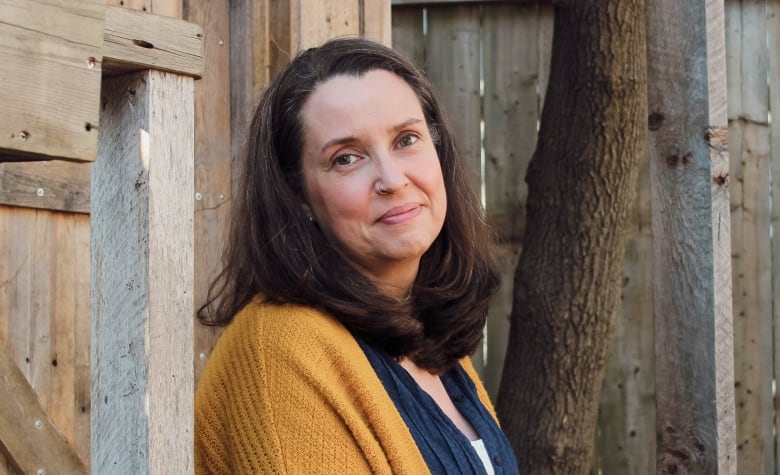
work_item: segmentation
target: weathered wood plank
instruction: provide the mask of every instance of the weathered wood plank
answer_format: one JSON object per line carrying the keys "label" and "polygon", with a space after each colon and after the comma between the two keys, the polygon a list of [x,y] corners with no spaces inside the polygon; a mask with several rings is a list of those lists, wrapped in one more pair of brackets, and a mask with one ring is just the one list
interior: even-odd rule
{"label": "weathered wood plank", "polygon": [[105,25],[102,54],[103,58],[103,75],[107,76],[149,69],[157,69],[197,77],[203,75],[203,34],[199,25],[178,19],[152,13],[113,6],[108,6],[105,12]]}
{"label": "weathered wood plank", "polygon": [[365,37],[382,43],[386,45],[390,46],[392,41],[392,32],[391,5],[389,0],[362,0],[361,4],[361,19],[360,34]]}
{"label": "weathered wood plank", "polygon": [[182,18],[183,0],[108,0],[105,2],[109,5],[121,6],[125,8],[158,14],[176,18]]}
{"label": "weathered wood plank", "polygon": [[0,116],[0,160],[37,160],[58,157],[79,161],[94,161],[96,154],[100,80],[100,66],[105,8],[104,0],[87,0],[76,2],[51,2],[39,0],[1,0],[0,5],[0,35],[4,43],[0,53],[0,102],[3,106],[3,112]]}
{"label": "weathered wood plank", "polygon": [[16,470],[22,473],[53,473],[86,474],[87,470],[77,455],[61,435],[40,405],[35,392],[6,350],[0,347],[0,413],[0,448]]}
{"label": "weathered wood plank", "polygon": [[56,160],[52,161],[24,163],[0,163],[0,204],[6,205],[82,213],[89,213],[89,188],[90,170],[89,165]]}
{"label": "weathered wood plank", "polygon": [[[508,5],[484,6],[483,26],[484,40],[484,109],[485,192],[488,221],[492,224],[502,239],[512,243],[521,241],[524,230],[527,187],[524,178],[530,160],[536,146],[537,122],[540,115],[538,88],[538,76],[540,59],[538,53],[538,20],[535,7],[521,7]],[[511,309],[511,299],[508,304]]]}
{"label": "weathered wood plank", "polygon": [[649,142],[654,260],[654,309],[656,324],[656,371],[658,447],[656,468],[660,472],[714,473],[729,474],[736,473],[731,302],[730,225],[727,181],[728,167],[723,14],[723,6],[712,0],[685,2],[662,0],[648,4],[648,66]]}
{"label": "weathered wood plank", "polygon": [[482,167],[480,127],[481,114],[480,79],[480,7],[473,5],[454,5],[427,7],[427,45],[426,50],[427,74],[434,86],[459,143],[459,152],[468,163],[478,189],[481,185],[482,175]]}
{"label": "weathered wood plank", "polygon": [[[194,200],[195,257],[194,296],[196,310],[206,301],[210,284],[222,269],[222,253],[233,190],[232,177],[236,170],[230,157],[235,157],[239,150],[231,150],[233,144],[240,148],[241,141],[231,138],[243,133],[243,122],[237,114],[247,113],[254,102],[255,77],[250,69],[235,70],[242,64],[231,64],[231,57],[236,58],[241,52],[241,44],[234,44],[227,40],[243,36],[240,31],[231,32],[231,9],[238,7],[226,2],[199,1],[190,3],[186,19],[203,26],[206,63],[204,77],[195,83],[195,156]],[[222,329],[197,324],[194,331],[194,353],[195,375],[197,380]],[[232,79],[240,79],[248,90],[242,94],[238,89],[231,92]],[[231,103],[243,105],[235,111],[231,113]],[[256,39],[250,38],[245,43],[252,44]],[[253,27],[255,18],[252,23],[243,26]],[[252,61],[252,57],[248,55],[247,61]],[[232,129],[231,120],[236,120]],[[243,74],[251,74],[245,79]],[[232,98],[232,94],[240,97]],[[249,64],[242,65],[251,68]]]}
{"label": "weathered wood plank", "polygon": [[600,401],[597,452],[593,473],[646,474],[655,472],[656,438],[654,344],[652,247],[649,170],[649,163],[646,156],[641,161],[636,198],[627,218],[627,238],[624,259],[623,284],[620,309],[610,347]]}
{"label": "weathered wood plank", "polygon": [[331,38],[348,35],[358,35],[361,30],[361,19],[360,0],[300,0],[296,3],[297,11],[294,15],[298,17],[298,22],[295,26],[295,33],[296,41],[299,50],[318,45]]}
{"label": "weathered wood plank", "polygon": [[[76,327],[81,322],[88,322],[89,274],[89,224],[87,216],[0,206],[0,346],[8,351],[36,392],[42,408],[86,464],[88,462],[89,440],[78,435],[89,430],[89,403],[80,401],[78,394],[89,391],[89,367],[77,364],[79,352],[86,351],[79,347]],[[88,338],[88,331],[81,336]],[[88,344],[86,348],[88,365]]]}
{"label": "weathered wood plank", "polygon": [[734,306],[734,355],[738,464],[739,474],[774,473],[774,454],[772,382],[772,321],[765,317],[772,313],[771,276],[770,205],[768,198],[770,191],[767,66],[766,21],[765,1],[726,2],[726,26],[727,52],[730,174],[729,185],[731,195],[732,255]]}
{"label": "weathered wood plank", "polygon": [[[777,45],[780,45],[780,0],[767,1],[767,37],[770,48],[768,58],[769,96],[770,111],[773,115],[773,120],[770,126],[770,155],[771,171],[773,178],[771,186],[771,223],[774,233],[772,243],[772,289],[773,311],[772,315],[773,325],[774,367],[773,379],[780,382],[780,239],[777,234],[780,230],[780,178],[780,145],[780,59],[777,54]],[[780,470],[780,435],[775,433],[775,470]],[[775,414],[774,419],[776,428],[780,427],[780,411],[777,404],[778,398],[777,392],[775,398]]]}
{"label": "weathered wood plank", "polygon": [[92,272],[92,426],[91,443],[93,472],[103,473],[192,473],[193,369],[191,356],[193,336],[193,213],[194,99],[193,79],[157,71],[147,71],[103,81],[103,111],[98,159],[93,166],[91,230]]}
{"label": "weathered wood plank", "polygon": [[426,67],[425,60],[425,38],[423,34],[423,7],[399,7],[392,10],[392,47],[397,51],[413,62],[420,69],[425,71]]}

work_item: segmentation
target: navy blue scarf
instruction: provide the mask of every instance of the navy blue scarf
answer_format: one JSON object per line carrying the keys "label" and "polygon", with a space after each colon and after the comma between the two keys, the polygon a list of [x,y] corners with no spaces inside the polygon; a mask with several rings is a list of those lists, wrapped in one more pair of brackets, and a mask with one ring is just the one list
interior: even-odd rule
{"label": "navy blue scarf", "polygon": [[[429,395],[425,393],[403,367],[386,353],[370,346],[358,338],[360,345],[410,431],[429,469],[432,474],[485,474],[485,468],[467,437],[462,433]],[[478,398],[474,384],[459,364],[440,377],[445,389],[458,410],[472,425],[484,443],[496,475],[511,475],[519,473],[511,446],[491,415]]]}

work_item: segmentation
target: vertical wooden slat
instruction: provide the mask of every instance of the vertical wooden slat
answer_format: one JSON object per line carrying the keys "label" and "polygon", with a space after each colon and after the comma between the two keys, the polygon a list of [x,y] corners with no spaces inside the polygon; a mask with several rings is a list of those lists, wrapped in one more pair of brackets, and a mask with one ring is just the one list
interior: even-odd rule
{"label": "vertical wooden slat", "polygon": [[441,5],[427,7],[427,46],[426,51],[427,73],[434,86],[459,143],[459,150],[462,156],[468,163],[477,185],[481,184],[481,141],[480,132],[481,110],[480,83],[480,5]]}
{"label": "vertical wooden slat", "polygon": [[362,0],[361,5],[361,21],[360,34],[368,38],[390,46],[392,41],[391,1],[387,0]]}
{"label": "vertical wooden slat", "polygon": [[496,229],[502,239],[511,242],[519,242],[522,238],[525,220],[525,203],[527,195],[525,172],[536,145],[539,98],[537,93],[539,68],[538,45],[538,20],[535,6],[520,7],[508,4],[484,6],[483,28],[484,36],[484,111],[485,183],[486,205],[488,220]]}
{"label": "vertical wooden slat", "polygon": [[[7,349],[36,391],[42,407],[83,460],[86,465],[89,461],[89,303],[89,218],[84,215],[0,206],[0,345]],[[79,334],[79,324],[88,326],[85,332]]]}
{"label": "vertical wooden slat", "polygon": [[409,6],[407,7],[393,7],[392,14],[392,47],[397,51],[409,59],[420,69],[424,71],[426,69],[425,60],[425,38],[423,32],[423,14],[424,8],[420,6]]}
{"label": "vertical wooden slat", "polygon": [[487,327],[487,358],[483,377],[488,391],[494,398],[498,392],[509,330],[509,320],[512,304],[514,274],[524,229],[527,188],[524,179],[527,167],[536,145],[540,98],[538,93],[540,64],[539,45],[541,34],[536,6],[520,6],[508,4],[483,5],[482,33],[483,37],[484,123],[485,183],[486,209],[489,222],[495,227],[502,241],[499,261],[502,265],[502,287],[491,302]]}
{"label": "vertical wooden slat", "polygon": [[724,44],[723,35],[723,5],[713,0],[686,2],[663,0],[648,3],[648,70],[649,142],[654,262],[654,302],[656,337],[657,432],[658,436],[657,471],[736,474],[736,458],[733,396],[733,351],[731,311],[730,220],[727,182],[728,166]]}
{"label": "vertical wooden slat", "polygon": [[656,445],[655,422],[655,391],[653,298],[652,277],[652,246],[650,198],[649,163],[646,156],[641,160],[637,192],[633,206],[628,215],[621,304],[609,352],[600,401],[599,422],[594,472],[608,474],[614,473],[649,474],[655,471],[655,449]]}
{"label": "vertical wooden slat", "polygon": [[729,139],[732,242],[732,255],[734,306],[734,353],[738,464],[739,474],[774,473],[774,455],[772,381],[772,321],[765,317],[772,312],[771,277],[770,205],[768,198],[770,189],[767,68],[766,19],[765,1],[746,0],[739,2],[727,2],[727,66],[729,94]]}
{"label": "vertical wooden slat", "polygon": [[[188,4],[186,20],[201,25],[204,37],[204,76],[195,83],[195,169],[193,197],[194,202],[195,258],[194,268],[195,288],[195,308],[200,307],[206,300],[209,286],[222,268],[222,251],[226,234],[226,225],[232,193],[231,106],[231,60],[230,2],[224,1],[190,0]],[[196,381],[220,333],[220,329],[196,324],[193,348]]]}
{"label": "vertical wooden slat", "polygon": [[[769,49],[768,62],[769,92],[770,110],[773,119],[770,125],[770,147],[772,180],[771,185],[771,224],[773,232],[772,243],[772,288],[773,310],[772,316],[773,324],[774,370],[773,378],[776,383],[780,381],[780,59],[777,53],[777,49],[780,44],[780,0],[769,0],[767,4],[767,33]],[[780,413],[780,391],[776,390],[774,398],[775,413],[774,418],[776,432],[775,437],[775,471],[780,470]]]}
{"label": "vertical wooden slat", "polygon": [[194,472],[192,431],[194,386],[192,358],[193,272],[193,142],[194,132],[193,79],[168,73],[146,71],[103,81],[103,100],[98,159],[93,166],[91,197],[92,421],[91,448],[94,473],[190,473]]}
{"label": "vertical wooden slat", "polygon": [[361,25],[360,0],[299,0],[296,5],[298,21],[295,32],[296,42],[300,50],[319,45],[328,39],[340,36],[360,34]]}

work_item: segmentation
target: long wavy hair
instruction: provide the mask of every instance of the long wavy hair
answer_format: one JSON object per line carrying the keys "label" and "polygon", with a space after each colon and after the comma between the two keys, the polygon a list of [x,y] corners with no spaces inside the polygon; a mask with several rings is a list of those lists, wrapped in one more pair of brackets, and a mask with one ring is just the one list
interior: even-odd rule
{"label": "long wavy hair", "polygon": [[[454,365],[459,359],[474,352],[481,338],[490,299],[499,282],[492,250],[492,233],[483,220],[483,211],[465,164],[457,153],[451,131],[428,81],[410,62],[391,49],[363,38],[340,38],[299,53],[264,91],[251,121],[238,191],[234,196],[229,240],[225,250],[225,267],[211,287],[207,301],[199,310],[199,320],[208,325],[226,325],[240,309],[258,295],[272,303],[297,303],[321,309],[332,315],[355,335],[397,357],[407,356],[419,366],[439,375]],[[442,230],[421,259],[419,270],[408,298],[402,301],[381,293],[375,283],[355,269],[311,221],[304,208],[301,161],[304,133],[301,111],[308,97],[321,84],[336,75],[361,76],[370,70],[385,70],[400,76],[416,94],[435,143],[442,170],[448,202]]]}

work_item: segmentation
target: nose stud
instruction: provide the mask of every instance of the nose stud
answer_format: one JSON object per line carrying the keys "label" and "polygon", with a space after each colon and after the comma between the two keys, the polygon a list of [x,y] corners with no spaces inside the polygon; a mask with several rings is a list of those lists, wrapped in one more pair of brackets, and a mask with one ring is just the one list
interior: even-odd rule
{"label": "nose stud", "polygon": [[390,192],[386,189],[385,189],[381,183],[378,183],[377,188],[377,193],[381,195],[386,195]]}

